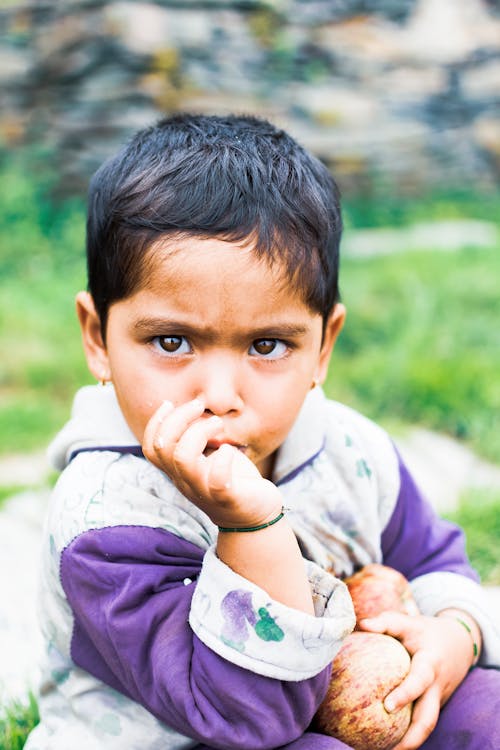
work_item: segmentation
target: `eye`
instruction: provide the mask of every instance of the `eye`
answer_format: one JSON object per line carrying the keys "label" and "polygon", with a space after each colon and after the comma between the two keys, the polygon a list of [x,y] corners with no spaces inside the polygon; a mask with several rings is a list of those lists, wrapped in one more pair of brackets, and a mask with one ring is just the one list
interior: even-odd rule
{"label": "eye", "polygon": [[191,348],[189,342],[184,336],[177,336],[170,335],[166,336],[157,336],[153,339],[153,343],[158,350],[162,353],[176,355],[191,353]]}
{"label": "eye", "polygon": [[288,347],[286,343],[278,339],[257,339],[252,344],[250,348],[249,353],[255,356],[257,355],[267,359],[277,359],[285,356],[288,351]]}

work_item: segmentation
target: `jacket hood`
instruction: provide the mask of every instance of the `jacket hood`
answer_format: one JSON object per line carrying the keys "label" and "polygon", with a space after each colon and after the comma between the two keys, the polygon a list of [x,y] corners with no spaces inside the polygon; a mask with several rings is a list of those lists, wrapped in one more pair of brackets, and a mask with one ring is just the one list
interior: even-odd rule
{"label": "jacket hood", "polygon": [[85,386],[76,393],[72,408],[70,420],[56,436],[48,448],[48,459],[56,469],[61,471],[66,467],[75,451],[94,448],[120,448],[139,445],[136,438],[128,426],[119,407],[114,388],[110,383],[105,386],[97,385]]}

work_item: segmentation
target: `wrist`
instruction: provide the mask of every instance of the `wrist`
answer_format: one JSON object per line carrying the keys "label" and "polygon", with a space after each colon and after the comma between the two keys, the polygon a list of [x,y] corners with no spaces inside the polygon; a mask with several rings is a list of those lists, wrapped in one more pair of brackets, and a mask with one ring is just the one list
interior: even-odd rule
{"label": "wrist", "polygon": [[437,613],[438,617],[447,618],[455,620],[465,634],[467,633],[471,649],[471,670],[478,662],[481,654],[482,640],[481,631],[475,619],[466,611],[456,608],[448,608]]}
{"label": "wrist", "polygon": [[314,607],[311,589],[307,576],[306,566],[293,530],[285,517],[279,522],[254,533],[218,533],[216,547],[216,554],[219,559],[235,572],[266,591],[271,598],[289,607],[314,615]]}
{"label": "wrist", "polygon": [[219,532],[223,532],[244,533],[260,531],[276,524],[283,518],[287,509],[284,505],[278,511],[274,511],[270,514],[259,524],[247,526],[241,525],[243,526],[218,526]]}

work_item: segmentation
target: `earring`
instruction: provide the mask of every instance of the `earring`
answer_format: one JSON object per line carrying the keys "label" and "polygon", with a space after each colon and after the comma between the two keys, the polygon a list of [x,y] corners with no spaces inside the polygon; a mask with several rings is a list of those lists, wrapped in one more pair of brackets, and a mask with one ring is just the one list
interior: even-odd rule
{"label": "earring", "polygon": [[110,379],[107,372],[105,371],[104,370],[99,381],[101,386],[104,386],[108,383],[106,382],[110,382]]}
{"label": "earring", "polygon": [[313,380],[313,381],[310,388],[311,390],[320,385],[320,381],[321,382],[319,377],[315,377]]}

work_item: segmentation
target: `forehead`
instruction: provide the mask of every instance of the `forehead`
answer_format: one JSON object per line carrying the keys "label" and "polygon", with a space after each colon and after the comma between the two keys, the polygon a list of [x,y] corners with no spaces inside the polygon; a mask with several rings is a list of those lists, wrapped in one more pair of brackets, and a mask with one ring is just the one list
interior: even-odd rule
{"label": "forehead", "polygon": [[289,309],[316,316],[305,304],[300,294],[292,284],[285,264],[277,261],[270,264],[266,257],[258,256],[251,243],[228,242],[215,238],[175,237],[157,242],[149,250],[144,265],[141,291],[187,309],[203,305],[210,310],[223,307],[245,308],[255,314],[269,312],[278,308]]}

